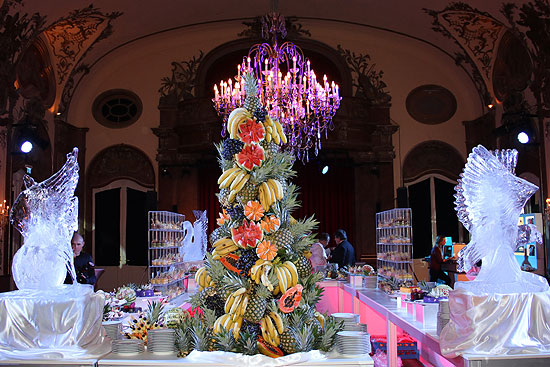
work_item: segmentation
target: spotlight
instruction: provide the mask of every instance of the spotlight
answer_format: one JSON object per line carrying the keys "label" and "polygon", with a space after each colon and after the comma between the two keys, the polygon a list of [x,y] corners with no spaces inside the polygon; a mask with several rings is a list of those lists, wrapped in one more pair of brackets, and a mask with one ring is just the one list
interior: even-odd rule
{"label": "spotlight", "polygon": [[33,144],[28,140],[26,140],[21,144],[20,148],[21,152],[26,153],[24,154],[31,152],[33,148]]}
{"label": "spotlight", "polygon": [[522,144],[527,144],[530,140],[529,135],[524,131],[522,131],[517,134],[517,140]]}
{"label": "spotlight", "polygon": [[327,173],[329,169],[329,167],[330,166],[326,165],[322,168],[321,172],[323,175]]}
{"label": "spotlight", "polygon": [[495,106],[491,103],[486,106],[490,109],[491,109]]}

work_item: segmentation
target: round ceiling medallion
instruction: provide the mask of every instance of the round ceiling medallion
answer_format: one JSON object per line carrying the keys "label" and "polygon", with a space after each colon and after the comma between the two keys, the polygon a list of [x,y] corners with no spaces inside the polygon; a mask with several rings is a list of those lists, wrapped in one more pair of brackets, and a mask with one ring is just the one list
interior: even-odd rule
{"label": "round ceiling medallion", "polygon": [[92,108],[93,115],[97,122],[109,128],[123,128],[132,124],[138,120],[142,112],[142,103],[139,97],[134,93],[128,90],[118,89],[112,89],[104,92],[95,99]]}
{"label": "round ceiling medallion", "polygon": [[447,121],[455,114],[457,107],[456,97],[450,91],[443,87],[436,85],[424,85],[416,88],[409,93],[406,100],[406,108],[409,114],[417,121],[421,123],[433,125],[442,123]]}

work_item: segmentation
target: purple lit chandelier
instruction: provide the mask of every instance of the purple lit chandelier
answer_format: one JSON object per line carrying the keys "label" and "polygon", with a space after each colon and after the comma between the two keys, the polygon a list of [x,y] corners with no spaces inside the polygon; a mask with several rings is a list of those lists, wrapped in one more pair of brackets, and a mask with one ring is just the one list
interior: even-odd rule
{"label": "purple lit chandelier", "polygon": [[340,104],[339,88],[337,84],[328,81],[325,74],[322,83],[318,82],[314,71],[301,49],[290,42],[286,42],[279,46],[277,42],[277,33],[281,34],[282,38],[286,37],[285,21],[283,16],[273,13],[262,18],[262,35],[264,39],[270,38],[272,45],[265,43],[254,45],[243,59],[242,64],[237,66],[238,76],[214,86],[215,97],[213,101],[218,114],[223,116],[224,122],[223,136],[225,136],[227,117],[232,110],[243,105],[246,95],[242,76],[247,73],[254,73],[258,81],[259,90],[258,97],[272,118],[278,119],[284,128],[288,139],[286,149],[303,161],[308,161],[310,149],[317,155],[321,147],[321,136],[326,134],[328,129],[333,129],[332,119]]}

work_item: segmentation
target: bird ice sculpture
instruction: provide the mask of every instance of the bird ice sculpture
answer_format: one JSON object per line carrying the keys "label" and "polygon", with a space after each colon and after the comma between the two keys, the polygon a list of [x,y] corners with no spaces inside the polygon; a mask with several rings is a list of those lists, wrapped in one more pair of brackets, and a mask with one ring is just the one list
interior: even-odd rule
{"label": "bird ice sculpture", "polygon": [[454,289],[462,289],[475,293],[514,293],[547,291],[548,285],[542,277],[521,271],[520,266],[514,256],[518,238],[518,219],[522,209],[529,198],[537,191],[538,187],[516,176],[515,171],[518,152],[514,150],[498,150],[491,152],[479,144],[469,156],[465,167],[456,187],[455,201],[458,218],[471,233],[471,241],[459,253],[459,270],[468,271],[477,261],[482,260],[482,267],[476,279],[470,282],[457,282]]}
{"label": "bird ice sculpture", "polygon": [[73,261],[73,254],[70,241],[74,232],[78,227],[78,199],[73,196],[78,182],[79,165],[77,161],[78,149],[74,148],[72,152],[67,155],[67,161],[59,171],[46,180],[38,184],[27,174],[24,179],[26,189],[18,196],[12,207],[9,220],[25,239],[23,245],[14,256],[12,270],[15,283],[19,289],[46,289],[62,285],[68,270],[74,281],[76,277]]}

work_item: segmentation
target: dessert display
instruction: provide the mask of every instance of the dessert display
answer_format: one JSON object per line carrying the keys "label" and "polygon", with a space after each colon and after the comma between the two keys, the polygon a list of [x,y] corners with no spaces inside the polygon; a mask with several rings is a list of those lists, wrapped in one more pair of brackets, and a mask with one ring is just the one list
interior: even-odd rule
{"label": "dessert display", "polygon": [[376,214],[377,252],[377,261],[378,275],[383,278],[396,282],[399,284],[412,282],[413,278],[412,273],[413,271],[412,266],[413,262],[412,251],[412,240],[411,209],[407,208],[399,208],[381,212]]}
{"label": "dessert display", "polygon": [[154,291],[153,294],[161,295],[165,296],[168,300],[172,299],[185,292],[184,280],[186,275],[184,259],[185,254],[183,248],[183,242],[185,237],[184,224],[184,215],[176,213],[164,211],[150,211],[149,214],[149,281]]}

